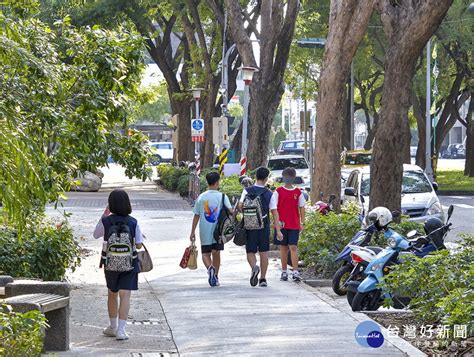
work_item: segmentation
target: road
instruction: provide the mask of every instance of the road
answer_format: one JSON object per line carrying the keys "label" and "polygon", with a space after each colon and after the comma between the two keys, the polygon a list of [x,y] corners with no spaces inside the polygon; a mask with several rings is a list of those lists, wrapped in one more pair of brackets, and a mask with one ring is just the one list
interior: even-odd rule
{"label": "road", "polygon": [[458,239],[457,235],[460,234],[465,233],[474,235],[474,222],[473,218],[474,212],[474,196],[441,196],[439,197],[444,209],[447,210],[450,205],[454,205],[454,210],[453,215],[451,221],[453,224],[453,230],[449,235],[447,240],[451,242],[455,241]]}

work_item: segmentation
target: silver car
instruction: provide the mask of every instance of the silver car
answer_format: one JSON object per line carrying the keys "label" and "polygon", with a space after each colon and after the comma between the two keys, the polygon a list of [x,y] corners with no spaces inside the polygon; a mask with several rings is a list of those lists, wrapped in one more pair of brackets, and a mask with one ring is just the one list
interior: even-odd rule
{"label": "silver car", "polygon": [[285,168],[290,167],[295,168],[297,176],[294,182],[295,185],[301,187],[305,187],[309,185],[310,180],[310,176],[309,167],[308,163],[304,157],[299,155],[277,155],[279,156],[274,156],[269,159],[267,166],[270,171],[270,178],[277,182],[282,182],[282,172]]}
{"label": "silver car", "polygon": [[[403,167],[402,193],[402,199],[401,206],[403,215],[407,215],[412,220],[422,223],[431,217],[436,217],[444,221],[445,218],[442,206],[437,196],[436,191],[439,186],[435,183],[431,183],[423,171],[419,166],[404,164]],[[355,201],[365,208],[366,213],[369,207],[370,177],[370,170],[369,167],[353,170],[348,179],[346,185],[344,192],[344,201]]]}

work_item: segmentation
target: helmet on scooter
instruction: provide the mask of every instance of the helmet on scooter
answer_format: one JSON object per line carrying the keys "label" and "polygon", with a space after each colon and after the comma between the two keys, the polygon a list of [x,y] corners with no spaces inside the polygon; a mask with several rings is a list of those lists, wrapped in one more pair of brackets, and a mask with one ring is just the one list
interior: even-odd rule
{"label": "helmet on scooter", "polygon": [[368,218],[370,222],[375,224],[379,229],[385,228],[388,224],[392,222],[393,218],[392,214],[387,208],[383,207],[377,207],[372,210],[368,213]]}
{"label": "helmet on scooter", "polygon": [[438,218],[434,217],[431,217],[426,220],[424,224],[424,230],[427,235],[430,235],[430,239],[435,245],[438,249],[440,249],[444,247],[444,238],[445,230],[443,229],[439,229],[444,226],[443,222]]}

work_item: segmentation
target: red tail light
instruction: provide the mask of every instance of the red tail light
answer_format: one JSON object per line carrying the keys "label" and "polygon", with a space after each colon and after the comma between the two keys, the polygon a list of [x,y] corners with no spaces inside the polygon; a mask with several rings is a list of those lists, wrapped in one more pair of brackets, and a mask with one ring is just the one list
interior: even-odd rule
{"label": "red tail light", "polygon": [[354,253],[351,253],[352,261],[355,263],[360,263],[364,261],[361,257]]}

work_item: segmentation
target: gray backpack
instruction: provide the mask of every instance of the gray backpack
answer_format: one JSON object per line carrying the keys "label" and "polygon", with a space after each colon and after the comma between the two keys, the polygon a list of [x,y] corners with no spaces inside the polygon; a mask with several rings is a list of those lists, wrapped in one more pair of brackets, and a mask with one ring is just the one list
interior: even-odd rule
{"label": "gray backpack", "polygon": [[105,260],[105,270],[113,272],[125,272],[132,271],[134,268],[133,262],[137,254],[133,238],[126,220],[125,222],[117,222],[112,225],[108,237],[106,237],[106,249],[103,253]]}
{"label": "gray backpack", "polygon": [[263,229],[265,224],[264,219],[267,216],[264,213],[261,194],[251,193],[247,193],[243,203],[243,216],[244,228],[247,230],[258,230]]}

